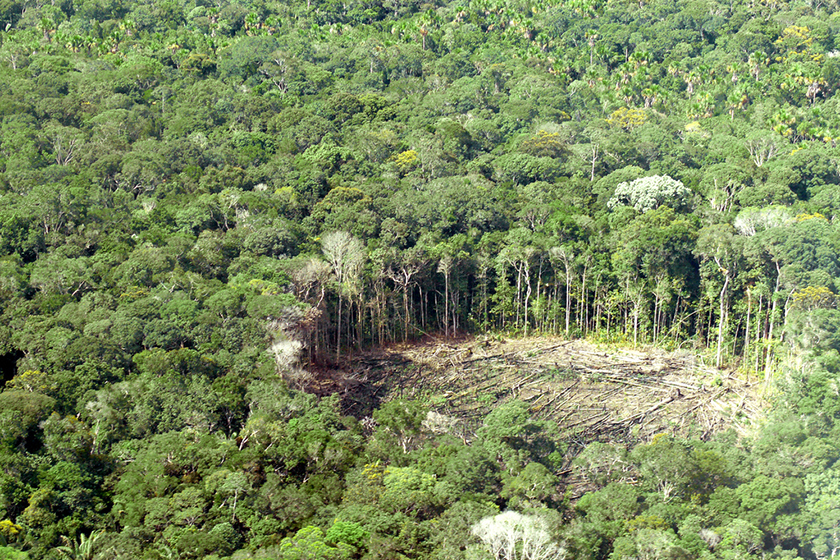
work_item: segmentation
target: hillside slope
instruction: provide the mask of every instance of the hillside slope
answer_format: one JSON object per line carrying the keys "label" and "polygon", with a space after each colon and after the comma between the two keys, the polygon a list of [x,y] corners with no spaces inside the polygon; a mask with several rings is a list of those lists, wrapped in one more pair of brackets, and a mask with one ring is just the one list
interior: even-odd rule
{"label": "hillside slope", "polygon": [[467,439],[476,421],[503,402],[516,398],[528,403],[534,415],[554,421],[562,438],[580,447],[597,440],[634,444],[661,433],[706,439],[714,433],[731,428],[743,435],[749,434],[766,406],[760,395],[762,385],[755,378],[746,380],[730,372],[715,370],[687,351],[671,352],[652,348],[637,350],[599,346],[582,340],[567,341],[547,338],[492,339],[486,337],[456,341],[427,340],[364,353],[353,358],[351,372],[333,372],[331,380],[321,383],[319,391],[341,390],[347,412],[360,416],[367,414],[382,401],[400,398],[428,401],[437,413],[457,418]]}

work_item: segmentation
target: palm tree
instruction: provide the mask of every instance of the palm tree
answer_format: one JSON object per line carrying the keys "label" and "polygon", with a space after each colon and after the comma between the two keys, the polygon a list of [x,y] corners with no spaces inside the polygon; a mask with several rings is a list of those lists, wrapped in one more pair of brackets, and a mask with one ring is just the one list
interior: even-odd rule
{"label": "palm tree", "polygon": [[47,17],[42,17],[37,27],[42,31],[44,39],[48,42],[51,42],[51,35],[54,33],[56,26],[53,20]]}
{"label": "palm tree", "polygon": [[64,544],[63,546],[55,547],[54,550],[60,554],[65,560],[92,560],[95,556],[94,549],[96,542],[104,533],[104,530],[97,533],[90,533],[87,537],[82,533],[77,541],[62,535],[61,539]]}

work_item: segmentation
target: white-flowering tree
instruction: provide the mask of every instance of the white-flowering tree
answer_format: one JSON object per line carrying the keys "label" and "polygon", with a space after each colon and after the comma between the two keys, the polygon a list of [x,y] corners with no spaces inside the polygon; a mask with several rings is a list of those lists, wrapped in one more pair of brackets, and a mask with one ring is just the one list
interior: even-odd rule
{"label": "white-flowering tree", "polygon": [[676,209],[687,208],[690,204],[692,192],[683,183],[668,176],[655,176],[639,178],[632,181],[619,183],[616,188],[613,195],[608,202],[608,207],[612,210],[621,206],[630,206],[642,213],[655,209],[663,205]]}
{"label": "white-flowering tree", "polygon": [[762,231],[776,227],[783,227],[793,223],[793,217],[791,211],[787,207],[781,206],[768,206],[763,208],[746,208],[740,211],[734,221],[733,226],[740,235],[751,237]]}
{"label": "white-flowering tree", "polygon": [[472,527],[472,533],[479,538],[495,560],[563,560],[566,555],[565,549],[554,542],[549,535],[546,522],[541,517],[525,515],[512,511],[507,511],[497,515],[485,518]]}

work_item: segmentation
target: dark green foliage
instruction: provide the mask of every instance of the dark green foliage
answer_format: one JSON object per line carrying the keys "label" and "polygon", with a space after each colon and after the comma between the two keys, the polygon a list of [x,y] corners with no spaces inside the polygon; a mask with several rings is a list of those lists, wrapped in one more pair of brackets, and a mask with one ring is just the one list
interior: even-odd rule
{"label": "dark green foliage", "polygon": [[[838,28],[832,3],[700,3],[688,0],[528,2],[307,1],[230,3],[85,1],[0,2],[0,416],[0,540],[0,557],[41,559],[84,549],[101,558],[471,558],[471,525],[506,508],[554,513],[552,529],[575,558],[830,557],[839,549],[835,470],[840,358],[838,195]],[[527,403],[511,400],[465,426],[429,414],[433,402],[392,399],[357,420],[342,413],[358,409],[343,360],[372,345],[489,330],[692,348],[777,390],[776,412],[752,440],[684,441],[663,435],[635,446],[591,445],[570,465],[553,426],[535,418]],[[321,245],[329,237],[352,240],[353,258],[340,262]],[[593,490],[569,506],[567,468]],[[315,397],[299,389],[335,390],[341,382],[341,395]]]}
{"label": "dark green foliage", "polygon": [[[16,390],[6,390],[0,394],[0,408],[4,417],[2,424],[3,428],[3,442],[10,447],[27,445],[27,440],[33,437],[40,423],[48,417],[54,408],[55,400],[39,392],[32,392]],[[42,377],[33,371],[33,376],[39,376],[38,382],[42,382]]]}

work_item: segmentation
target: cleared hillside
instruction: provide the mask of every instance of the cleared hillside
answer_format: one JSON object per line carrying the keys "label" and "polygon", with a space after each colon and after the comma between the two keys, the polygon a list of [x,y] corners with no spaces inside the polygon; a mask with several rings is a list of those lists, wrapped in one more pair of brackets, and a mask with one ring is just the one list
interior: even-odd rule
{"label": "cleared hillside", "polygon": [[661,433],[705,439],[716,432],[732,428],[745,435],[762,412],[761,385],[756,379],[746,380],[730,372],[709,367],[688,351],[671,352],[655,349],[633,350],[598,346],[582,340],[568,341],[542,338],[524,339],[498,339],[482,338],[457,341],[428,340],[412,344],[396,345],[355,356],[349,371],[333,371],[319,384],[319,392],[341,391],[346,411],[362,418],[383,401],[399,398],[421,399],[429,403],[434,411],[458,421],[453,428],[469,440],[478,420],[494,407],[512,398],[528,402],[534,415],[556,421],[561,436],[576,449],[592,441],[635,443]]}

